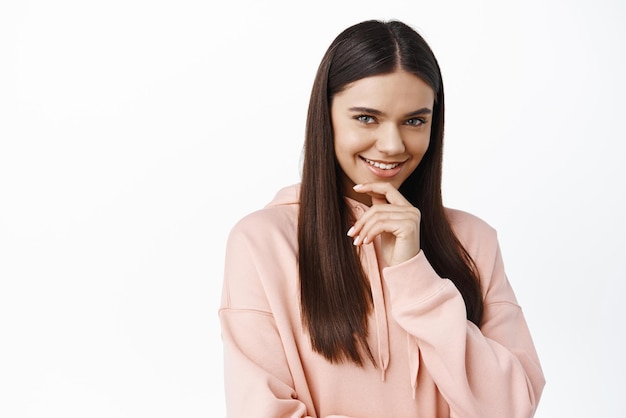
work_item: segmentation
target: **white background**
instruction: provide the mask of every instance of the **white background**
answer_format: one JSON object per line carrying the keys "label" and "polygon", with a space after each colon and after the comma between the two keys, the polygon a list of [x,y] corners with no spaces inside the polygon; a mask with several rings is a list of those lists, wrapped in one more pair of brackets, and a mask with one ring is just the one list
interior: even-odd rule
{"label": "white background", "polygon": [[434,1],[242,1],[236,2],[119,0],[97,1],[2,1],[0,11],[0,417],[224,417],[220,334],[217,314],[227,231],[241,216],[266,204],[280,187],[297,182],[308,95],[319,60],[329,43],[344,28],[366,18],[399,18],[417,28],[431,44],[441,64],[446,88],[447,118],[444,188],[445,204],[475,213],[498,229],[508,274],[525,311],[548,381],[537,417],[619,417],[626,407],[625,246],[626,61],[624,53],[626,6],[616,0]]}

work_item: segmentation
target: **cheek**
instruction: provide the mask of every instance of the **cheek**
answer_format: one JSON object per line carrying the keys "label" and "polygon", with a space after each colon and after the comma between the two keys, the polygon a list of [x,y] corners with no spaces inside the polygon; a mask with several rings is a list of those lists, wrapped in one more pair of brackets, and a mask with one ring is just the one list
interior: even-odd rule
{"label": "cheek", "polygon": [[427,151],[428,150],[430,141],[428,140],[427,140],[422,143],[422,144],[419,151],[423,156]]}
{"label": "cheek", "polygon": [[350,170],[353,166],[355,161],[355,157],[358,153],[351,144],[344,141],[340,142],[336,142],[334,149],[335,153],[335,157],[340,166],[345,170],[347,169]]}
{"label": "cheek", "polygon": [[362,152],[366,145],[367,142],[363,135],[352,130],[339,127],[334,130],[334,148],[337,155],[342,155],[346,157]]}
{"label": "cheek", "polygon": [[410,147],[407,147],[407,151],[414,156],[419,158],[425,154],[428,149],[430,141],[430,135],[425,136],[418,138],[417,137],[415,141],[411,141]]}

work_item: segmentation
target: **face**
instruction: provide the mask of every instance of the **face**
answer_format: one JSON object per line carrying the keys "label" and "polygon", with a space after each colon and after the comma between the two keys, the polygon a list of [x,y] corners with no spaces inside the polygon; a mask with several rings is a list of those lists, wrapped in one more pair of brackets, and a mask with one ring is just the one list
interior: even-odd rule
{"label": "face", "polygon": [[335,154],[342,171],[342,181],[345,195],[369,205],[372,200],[366,195],[355,192],[352,188],[355,184],[374,182],[388,182],[398,189],[419,164],[429,145],[432,115],[435,95],[431,87],[415,75],[403,71],[363,78],[351,84],[332,98],[331,111]]}

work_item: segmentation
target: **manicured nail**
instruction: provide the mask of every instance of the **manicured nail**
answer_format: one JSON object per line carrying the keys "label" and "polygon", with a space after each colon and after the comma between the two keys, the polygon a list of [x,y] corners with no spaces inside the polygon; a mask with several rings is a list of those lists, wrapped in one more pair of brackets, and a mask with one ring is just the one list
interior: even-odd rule
{"label": "manicured nail", "polygon": [[355,246],[359,245],[360,237],[361,236],[358,236],[354,239],[353,244]]}
{"label": "manicured nail", "polygon": [[363,184],[355,184],[357,185],[353,186],[353,189],[359,189],[363,187]]}
{"label": "manicured nail", "polygon": [[351,227],[347,233],[347,236],[353,237],[351,236],[354,234],[354,230],[355,230],[354,226],[352,227]]}

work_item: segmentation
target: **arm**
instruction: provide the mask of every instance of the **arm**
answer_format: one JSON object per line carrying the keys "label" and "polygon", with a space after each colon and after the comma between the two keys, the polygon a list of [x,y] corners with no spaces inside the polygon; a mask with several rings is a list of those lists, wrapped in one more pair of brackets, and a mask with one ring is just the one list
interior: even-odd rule
{"label": "arm", "polygon": [[467,319],[464,300],[452,282],[437,275],[420,248],[419,226],[422,214],[388,183],[370,183],[353,187],[357,192],[370,194],[373,206],[359,218],[347,234],[355,238],[354,245],[362,245],[372,241],[375,236],[380,235],[383,259],[388,267],[383,269],[383,276],[389,289],[393,317],[413,338],[425,366],[450,406],[451,416],[466,418],[528,418],[533,415],[545,383],[542,371],[524,317],[506,277],[495,231],[481,221],[467,218],[460,239],[476,263],[480,274],[484,305],[483,320],[480,329]]}
{"label": "arm", "polygon": [[533,416],[545,382],[538,358],[523,315],[505,275],[499,248],[494,232],[490,247],[483,244],[480,257],[476,256],[485,289],[483,322],[480,329],[466,319],[464,301],[452,282],[441,278],[434,272],[423,251],[412,259],[384,270],[384,277],[390,290],[392,313],[395,319],[415,340],[426,367],[449,405],[453,417],[500,418],[528,418]]}
{"label": "arm", "polygon": [[219,312],[224,350],[224,378],[227,413],[228,417],[295,417],[300,418],[306,416],[306,406],[297,399],[283,346],[255,260],[258,256],[254,245],[241,226],[236,226],[229,237],[226,250],[222,303]]}
{"label": "arm", "polygon": [[[226,398],[227,416],[231,418],[304,418],[317,417],[303,374],[297,371],[299,367],[297,349],[284,325],[288,313],[280,303],[281,299],[273,296],[264,265],[272,260],[270,253],[275,252],[274,248],[268,248],[268,243],[263,234],[249,234],[252,224],[233,228],[227,244],[222,301],[219,313],[224,351],[224,381]],[[326,418],[347,418],[349,417],[330,416]]]}
{"label": "arm", "polygon": [[224,380],[228,417],[306,417],[306,406],[297,399],[293,384],[282,350],[271,315],[266,313],[242,310],[222,309],[220,315],[224,348]]}

